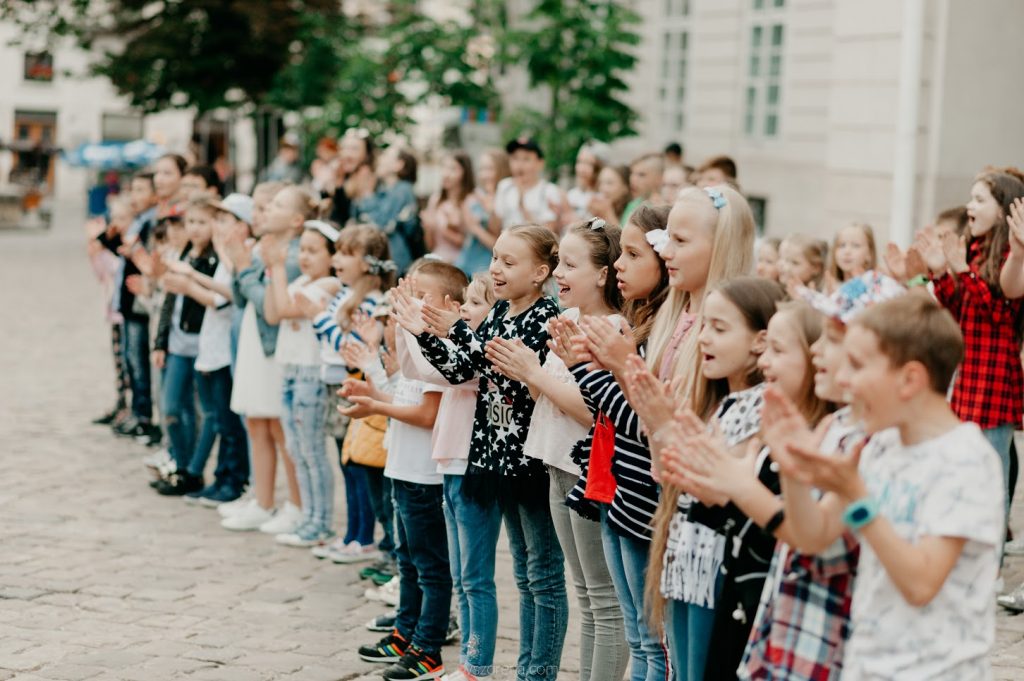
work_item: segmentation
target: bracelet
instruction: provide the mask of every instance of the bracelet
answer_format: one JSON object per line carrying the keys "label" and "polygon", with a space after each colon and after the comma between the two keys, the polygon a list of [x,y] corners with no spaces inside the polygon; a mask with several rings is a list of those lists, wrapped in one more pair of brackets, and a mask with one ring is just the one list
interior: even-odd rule
{"label": "bracelet", "polygon": [[853,530],[858,530],[871,522],[876,518],[879,511],[879,503],[873,498],[869,496],[850,503],[846,508],[842,517],[844,523]]}
{"label": "bracelet", "polygon": [[779,509],[768,521],[763,528],[766,533],[773,536],[785,519],[785,514],[784,509]]}
{"label": "bracelet", "polygon": [[917,286],[922,286],[927,284],[929,280],[924,274],[919,274],[914,277],[910,279],[906,283],[906,287],[911,288]]}

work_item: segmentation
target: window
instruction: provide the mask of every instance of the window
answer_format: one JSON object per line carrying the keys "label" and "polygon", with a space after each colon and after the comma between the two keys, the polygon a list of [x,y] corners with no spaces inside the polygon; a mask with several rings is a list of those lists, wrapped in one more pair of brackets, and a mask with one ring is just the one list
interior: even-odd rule
{"label": "window", "polygon": [[688,66],[690,0],[664,0],[664,15],[662,19],[663,32],[660,46],[661,50],[658,89],[658,112],[660,116],[660,123],[665,135],[672,137],[684,130],[686,123],[686,101]]}
{"label": "window", "polygon": [[51,82],[53,79],[53,57],[51,53],[43,51],[41,52],[26,52],[24,55],[24,65],[23,76],[24,80],[28,81]]}
{"label": "window", "polygon": [[744,132],[749,137],[773,138],[778,136],[780,124],[781,90],[785,36],[784,16],[785,0],[751,0],[751,18],[749,36],[748,72],[745,96]]}
{"label": "window", "polygon": [[767,208],[767,199],[755,196],[746,196],[747,200],[753,216],[755,227],[755,232],[756,236],[761,237],[765,235],[765,223]]}

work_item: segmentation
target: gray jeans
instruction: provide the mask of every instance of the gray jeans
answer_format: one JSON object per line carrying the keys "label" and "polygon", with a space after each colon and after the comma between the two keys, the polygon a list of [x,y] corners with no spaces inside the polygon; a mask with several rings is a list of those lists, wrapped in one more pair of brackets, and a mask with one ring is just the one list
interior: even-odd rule
{"label": "gray jeans", "polygon": [[571,574],[581,614],[580,667],[580,681],[621,681],[631,658],[625,637],[623,616],[604,555],[601,524],[581,517],[565,505],[565,498],[579,477],[549,466],[550,486],[549,499],[553,524]]}

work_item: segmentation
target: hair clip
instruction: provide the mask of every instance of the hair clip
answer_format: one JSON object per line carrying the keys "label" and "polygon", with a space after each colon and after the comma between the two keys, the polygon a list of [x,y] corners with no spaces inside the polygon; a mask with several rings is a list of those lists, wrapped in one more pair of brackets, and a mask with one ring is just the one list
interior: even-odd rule
{"label": "hair clip", "polygon": [[594,217],[587,220],[586,226],[592,231],[599,231],[605,229],[607,225],[606,221],[603,219],[598,217]]}
{"label": "hair clip", "polygon": [[669,238],[667,230],[663,229],[656,229],[647,232],[645,235],[646,240],[657,254],[660,255],[668,243]]}
{"label": "hair clip", "polygon": [[321,220],[308,220],[303,223],[303,227],[306,229],[313,229],[317,231],[331,242],[336,243],[341,233],[338,230],[329,224]]}
{"label": "hair clip", "polygon": [[384,273],[393,272],[397,270],[396,264],[390,260],[383,260],[371,255],[365,255],[363,259],[369,267],[369,274],[378,276]]}
{"label": "hair clip", "polygon": [[716,210],[719,210],[727,205],[727,201],[721,191],[714,187],[705,187],[704,190],[711,199]]}

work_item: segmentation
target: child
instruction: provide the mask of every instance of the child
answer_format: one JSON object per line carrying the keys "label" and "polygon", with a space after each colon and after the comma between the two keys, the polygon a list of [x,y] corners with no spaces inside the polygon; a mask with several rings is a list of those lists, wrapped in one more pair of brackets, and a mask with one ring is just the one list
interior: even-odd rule
{"label": "child", "polygon": [[[195,362],[199,349],[199,333],[205,313],[205,304],[187,296],[189,280],[186,276],[172,270],[163,276],[163,285],[168,294],[161,311],[160,325],[155,342],[158,366],[164,365],[164,397],[163,404],[165,423],[170,441],[170,452],[176,464],[176,474],[169,480],[158,481],[157,492],[166,495],[180,495],[201,490],[203,486],[202,472],[216,436],[213,419],[205,418],[197,440],[197,422],[195,410]],[[212,225],[214,210],[207,200],[189,204],[185,213],[185,231],[190,245],[181,253],[180,261],[187,261],[187,265],[204,275],[212,276],[217,268],[218,258],[212,247]],[[213,404],[203,404],[204,413],[213,409]]]}
{"label": "child", "polygon": [[632,199],[626,206],[622,215],[622,224],[626,223],[634,210],[644,202],[662,203],[662,198],[657,194],[662,184],[662,177],[665,162],[663,154],[655,153],[648,153],[634,160],[629,167],[629,186]]}
{"label": "child", "polygon": [[688,179],[686,169],[683,165],[679,164],[666,163],[662,176],[662,183],[659,191],[661,199],[665,202],[670,204],[674,202],[681,190],[686,187],[692,186]]}
{"label": "child", "polygon": [[801,234],[787,236],[780,244],[778,264],[779,280],[793,294],[793,288],[803,286],[814,290],[820,290],[825,272],[825,266],[828,254],[828,248],[826,242]]}
{"label": "child", "polygon": [[[469,222],[477,219],[470,211],[470,205],[473,200],[475,186],[470,157],[464,152],[459,151],[446,156],[442,162],[441,189],[431,197],[426,208],[420,214],[427,249],[443,261],[453,263],[459,258],[465,241],[471,230]],[[479,224],[476,233],[479,238]]]}
{"label": "child", "polygon": [[[408,680],[442,676],[444,670],[441,653],[448,626],[452,586],[443,508],[443,479],[431,457],[431,431],[436,420],[441,397],[440,388],[400,375],[393,395],[369,393],[369,386],[353,379],[346,381],[343,393],[355,404],[339,409],[351,418],[361,418],[374,414],[383,414],[391,418],[386,476],[391,479],[394,498],[398,564],[401,593],[394,631],[374,645],[359,648],[359,657],[368,662],[394,663],[382,673],[387,680]],[[446,294],[444,283],[427,275],[417,284],[424,296],[443,301]]]}
{"label": "child", "polygon": [[[336,440],[339,452],[343,453],[348,420],[334,418],[341,405],[338,392],[344,382],[358,367],[348,367],[341,352],[343,344],[350,340],[359,340],[359,334],[354,332],[353,323],[357,313],[370,317],[384,299],[384,290],[391,287],[397,264],[390,260],[389,240],[384,233],[369,225],[352,225],[341,231],[332,263],[341,288],[325,310],[323,302],[316,306],[321,310],[312,316],[313,327],[321,346],[321,380],[325,385],[328,401],[328,434]],[[358,518],[372,517],[366,468],[343,465],[341,467],[345,484],[347,505],[352,509],[359,509]],[[332,558],[347,556],[361,559],[372,559],[376,553],[372,533],[356,527],[348,527],[344,538],[331,544]]]}
{"label": "child", "polygon": [[468,222],[469,229],[460,254],[455,264],[470,277],[478,273],[486,273],[489,267],[491,258],[491,250],[497,237],[501,231],[501,224],[494,216],[494,201],[497,184],[509,174],[507,155],[501,149],[489,149],[481,153],[476,163],[476,187],[469,205],[471,213],[477,220]]}
{"label": "child", "polygon": [[[976,177],[967,205],[969,238],[963,241],[947,235],[942,242],[928,229],[921,230],[915,243],[931,273],[935,296],[953,315],[960,325],[964,340],[964,359],[953,388],[951,405],[958,418],[978,424],[1002,460],[1004,489],[1009,489],[1010,446],[1015,426],[1019,427],[1024,409],[1024,375],[1020,362],[1023,302],[1018,298],[1024,288],[1004,294],[1000,279],[1003,270],[1014,271],[1010,255],[1015,250],[1014,264],[1019,266],[1024,248],[1012,240],[1007,222],[1014,200],[1024,197],[1024,183],[1019,176],[991,170]],[[1009,511],[1007,492],[1004,496]]]}
{"label": "child", "polygon": [[607,160],[608,146],[599,142],[587,142],[580,147],[577,153],[574,166],[574,186],[566,192],[566,200],[574,218],[578,220],[584,220],[590,218],[589,205],[597,190],[597,183],[599,174]]}
{"label": "child", "polygon": [[502,231],[521,225],[537,224],[547,227],[556,233],[559,229],[558,215],[552,207],[562,205],[563,197],[557,186],[545,180],[543,176],[544,164],[544,153],[536,140],[524,136],[507,142],[506,151],[509,157],[511,176],[500,181],[497,187],[494,200],[494,215]]}
{"label": "child", "polygon": [[[391,257],[398,267],[398,272],[405,272],[413,260],[424,254],[423,232],[419,221],[418,206],[413,188],[417,178],[417,164],[415,156],[395,145],[390,147],[380,154],[376,162],[375,177],[365,178],[370,182],[366,192],[360,192],[361,188],[352,187],[352,217],[359,222],[375,226],[387,236]],[[362,169],[357,171],[351,182],[362,185]]]}
{"label": "child", "polygon": [[[275,535],[292,529],[301,519],[300,494],[293,464],[286,451],[285,438],[280,421],[282,408],[280,367],[274,360],[279,326],[266,321],[265,311],[268,283],[266,267],[257,251],[249,243],[244,221],[223,210],[219,219],[233,222],[226,248],[234,270],[233,291],[236,304],[245,308],[239,333],[234,386],[232,391],[231,410],[245,416],[251,451],[251,480],[254,498],[219,506],[223,528],[238,531],[260,530]],[[298,202],[301,190],[276,183],[262,183],[253,192],[252,231],[259,237],[272,232],[264,220],[268,205],[281,193],[287,193],[283,200]],[[287,476],[289,498],[279,511],[275,511],[274,490],[279,455]],[[298,265],[298,239],[293,239],[289,244],[286,260],[287,279],[292,280],[301,275]]]}
{"label": "child", "polygon": [[588,205],[589,212],[596,217],[601,217],[611,224],[625,225],[629,223],[624,217],[627,207],[630,202],[629,166],[623,165],[609,165],[602,168],[598,176],[597,188]]}
{"label": "child", "polygon": [[695,171],[696,183],[699,187],[704,188],[714,186],[726,185],[736,189],[738,178],[737,164],[730,156],[718,155],[705,160]]}
{"label": "child", "polygon": [[268,227],[273,230],[280,220],[288,224],[280,234],[294,234],[296,229],[302,229],[299,239],[299,266],[302,276],[289,283],[285,269],[287,242],[277,237],[265,237],[261,252],[270,277],[270,295],[266,298],[265,315],[268,322],[281,324],[274,360],[282,365],[282,419],[288,451],[295,465],[303,511],[302,522],[292,530],[276,535],[276,542],[291,546],[306,547],[324,544],[334,536],[331,526],[334,496],[334,479],[326,448],[325,416],[327,408],[327,390],[321,379],[320,350],[314,330],[296,299],[301,296],[311,301],[322,302],[330,295],[328,289],[338,287],[331,277],[331,263],[339,233],[333,226],[316,220],[308,221],[308,203],[288,204],[278,199],[286,195],[282,191],[269,205],[266,217]]}
{"label": "child", "polygon": [[[991,673],[986,657],[994,639],[993,587],[998,569],[998,549],[1005,527],[1003,492],[998,473],[999,460],[975,424],[961,423],[945,400],[946,392],[963,353],[963,342],[955,320],[923,291],[878,304],[852,320],[842,344],[848,358],[838,378],[873,440],[848,455],[824,456],[800,441],[790,441],[779,461],[783,474],[826,491],[820,502],[807,493],[787,492],[787,506],[800,511],[786,516],[797,549],[813,552],[827,548],[849,527],[861,538],[861,555],[852,609],[852,630],[843,665],[844,678],[917,676],[948,679],[988,678]],[[876,448],[875,440],[891,444]]]}
{"label": "child", "polygon": [[[541,290],[556,265],[557,243],[551,229],[532,224],[505,230],[496,242],[490,271],[497,303],[475,333],[450,313],[426,304],[422,316],[429,331],[416,337],[426,357],[452,384],[480,377],[479,392],[474,415],[474,436],[462,494],[482,507],[498,503],[505,520],[520,597],[521,623],[518,678],[532,681],[557,673],[569,610],[564,589],[563,558],[551,520],[548,502],[546,472],[541,462],[521,455],[534,403],[525,386],[498,373],[484,355],[484,344],[495,337],[517,339],[544,358],[547,322],[558,313],[556,302],[544,296]],[[453,349],[440,342],[443,336],[455,342]],[[491,544],[497,541],[497,532],[486,540]]]}
{"label": "child", "polygon": [[781,242],[780,238],[772,237],[766,237],[760,241],[756,252],[755,275],[778,282],[780,278],[779,261],[779,249]]}
{"label": "child", "polygon": [[184,196],[189,199],[204,196],[217,201],[223,196],[224,188],[223,183],[217,173],[212,167],[204,165],[193,165],[186,169],[181,180],[181,190]]}
{"label": "child", "polygon": [[[627,401],[620,385],[609,371],[590,368],[584,358],[574,353],[571,338],[580,331],[573,323],[558,319],[553,322],[552,349],[570,369],[595,420],[603,414],[612,421],[614,450],[610,472],[616,486],[610,504],[601,506],[585,498],[589,479],[590,454],[594,444],[594,428],[577,451],[586,454],[579,460],[582,475],[565,501],[579,515],[601,521],[603,549],[623,615],[625,634],[632,660],[629,677],[634,681],[659,681],[665,678],[668,662],[664,644],[648,625],[643,595],[652,521],[658,502],[658,488],[651,474],[651,453],[638,425],[638,419]],[[639,351],[644,353],[655,315],[668,293],[668,276],[664,261],[659,257],[651,243],[664,234],[670,207],[644,204],[634,211],[620,237],[621,254],[615,261],[617,287],[625,301],[623,312]]]}
{"label": "child", "polygon": [[[580,476],[580,467],[571,457],[575,444],[586,437],[595,420],[566,365],[555,353],[550,353],[542,364],[536,354],[514,341],[498,338],[487,343],[486,354],[497,371],[526,385],[536,402],[523,449],[526,456],[542,460],[547,466],[550,490],[549,505],[556,532],[574,580],[581,613],[580,672],[584,681],[601,679],[620,681],[628,663],[621,610],[616,599],[610,573],[603,554],[600,524],[571,512],[565,501]],[[609,225],[601,218],[592,218],[568,229],[559,246],[559,263],[554,274],[564,318],[575,321],[584,315],[611,316],[620,321],[621,294],[610,269],[619,256],[619,228]]]}
{"label": "child", "polygon": [[[680,498],[670,515],[660,509],[648,580],[660,584],[658,596],[669,602],[666,625],[673,665],[682,679],[718,678],[722,664],[732,672],[738,664],[757,602],[766,565],[760,565],[756,557],[772,551],[773,539],[765,550],[763,538],[749,536],[747,518],[730,519],[708,499]],[[760,406],[763,396],[762,376],[758,368],[759,357],[766,347],[766,327],[784,293],[779,284],[755,277],[740,277],[728,280],[709,293],[703,305],[697,365],[701,376],[694,383],[691,406],[700,419],[707,419],[731,451],[744,451],[746,441],[760,430]],[[636,358],[631,364],[637,369],[628,380],[628,390],[641,418],[656,423],[638,375],[645,375],[647,385],[658,385]],[[672,448],[677,443],[672,422],[652,432],[668,461],[678,458]],[[743,586],[756,579],[752,603],[746,603],[749,614],[742,608],[747,597]],[[760,456],[755,469],[770,478],[765,456]],[[655,599],[654,612],[663,604]]]}
{"label": "child", "polygon": [[836,235],[829,253],[828,271],[826,276],[830,293],[847,281],[875,269],[877,258],[874,234],[870,225],[863,223],[855,223],[840,229]]}

